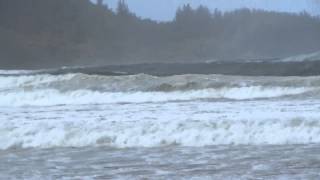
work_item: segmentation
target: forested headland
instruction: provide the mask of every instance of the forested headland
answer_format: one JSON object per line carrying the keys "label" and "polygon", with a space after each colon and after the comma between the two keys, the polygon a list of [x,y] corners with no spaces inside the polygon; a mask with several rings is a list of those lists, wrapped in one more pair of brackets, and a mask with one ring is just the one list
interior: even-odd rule
{"label": "forested headland", "polygon": [[115,12],[102,3],[94,4],[88,0],[0,0],[0,69],[9,68],[46,68],[75,65],[88,65],[93,66],[97,65],[120,64],[149,63],[203,62],[214,59],[226,60],[238,60],[266,58],[279,58],[304,53],[308,53],[320,50],[320,18],[312,16],[305,12],[300,14],[273,12],[258,10],[240,9],[230,12],[212,11],[203,6],[196,8],[186,5],[178,8],[174,20],[167,22],[159,22],[148,19],[142,19],[131,12],[124,1],[119,1],[118,7]]}

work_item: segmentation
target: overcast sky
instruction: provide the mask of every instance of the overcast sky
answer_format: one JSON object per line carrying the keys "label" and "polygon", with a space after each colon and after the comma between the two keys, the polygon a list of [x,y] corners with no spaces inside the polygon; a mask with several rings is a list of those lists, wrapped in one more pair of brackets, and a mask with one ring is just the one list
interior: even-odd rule
{"label": "overcast sky", "polygon": [[[320,2],[319,6],[315,6],[314,2],[320,0],[126,0],[127,3],[131,11],[135,13],[139,16],[145,18],[150,18],[155,20],[164,21],[172,20],[175,14],[175,10],[180,6],[184,4],[189,3],[194,7],[198,6],[202,4],[207,6],[211,9],[217,8],[221,10],[226,11],[244,7],[260,9],[279,11],[286,12],[300,12],[304,10],[310,13],[320,15]],[[116,7],[118,0],[104,0],[108,5],[110,7],[114,9]]]}

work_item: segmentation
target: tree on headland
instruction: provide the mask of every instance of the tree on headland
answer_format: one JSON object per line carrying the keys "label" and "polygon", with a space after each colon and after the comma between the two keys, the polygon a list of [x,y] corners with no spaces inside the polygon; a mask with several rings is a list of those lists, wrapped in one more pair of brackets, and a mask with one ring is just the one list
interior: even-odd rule
{"label": "tree on headland", "polygon": [[132,14],[129,9],[128,5],[126,4],[125,0],[119,0],[117,6],[117,10],[116,10],[118,15],[123,16],[128,16],[132,15]]}
{"label": "tree on headland", "polygon": [[26,1],[16,0],[0,0],[0,58],[1,67],[25,68],[32,67],[52,67],[64,65],[93,65],[123,63],[152,62],[197,62],[215,58],[226,59],[236,59],[274,57],[282,57],[295,54],[306,53],[319,50],[320,44],[320,19],[312,16],[305,12],[298,14],[271,12],[260,10],[239,9],[234,11],[223,13],[217,9],[212,12],[206,7],[202,6],[195,8],[187,4],[179,8],[173,21],[169,22],[159,22],[140,18],[130,11],[128,6],[124,0],[119,1],[116,11],[112,11],[108,6],[104,5],[102,0],[96,4],[88,0],[30,0]]}

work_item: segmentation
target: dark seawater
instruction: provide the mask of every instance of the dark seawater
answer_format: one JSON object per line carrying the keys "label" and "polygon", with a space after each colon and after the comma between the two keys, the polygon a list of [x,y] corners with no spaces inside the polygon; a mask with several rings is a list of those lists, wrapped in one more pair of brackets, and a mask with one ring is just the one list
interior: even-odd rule
{"label": "dark seawater", "polygon": [[[312,61],[276,61],[268,60],[240,62],[235,61],[199,63],[152,63],[124,65],[92,66],[94,67],[66,67],[54,69],[49,69],[30,71],[24,71],[16,73],[12,71],[11,75],[19,75],[23,74],[30,75],[43,74],[60,75],[72,73],[79,73],[91,75],[118,76],[128,75],[145,74],[156,76],[168,76],[190,74],[204,74],[208,75],[213,74],[234,75],[251,76],[313,76],[320,75],[320,54],[319,59]],[[7,76],[10,72],[0,72],[0,75]]]}

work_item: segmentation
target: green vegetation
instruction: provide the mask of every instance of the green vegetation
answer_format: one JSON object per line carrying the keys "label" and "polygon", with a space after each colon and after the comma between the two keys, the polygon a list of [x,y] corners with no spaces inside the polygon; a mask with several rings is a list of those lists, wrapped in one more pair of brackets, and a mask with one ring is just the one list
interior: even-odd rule
{"label": "green vegetation", "polygon": [[177,10],[175,19],[170,22],[158,22],[146,19],[142,19],[130,12],[124,1],[120,1],[116,12],[101,4],[94,5],[88,0],[0,0],[0,68],[44,68],[71,65],[87,65],[120,64],[143,62],[199,62],[217,58],[222,59],[269,58],[286,56],[320,50],[320,19],[306,13],[294,14],[255,10],[241,9],[231,12],[223,13],[217,10],[211,12],[205,7],[192,8],[186,5]]}

